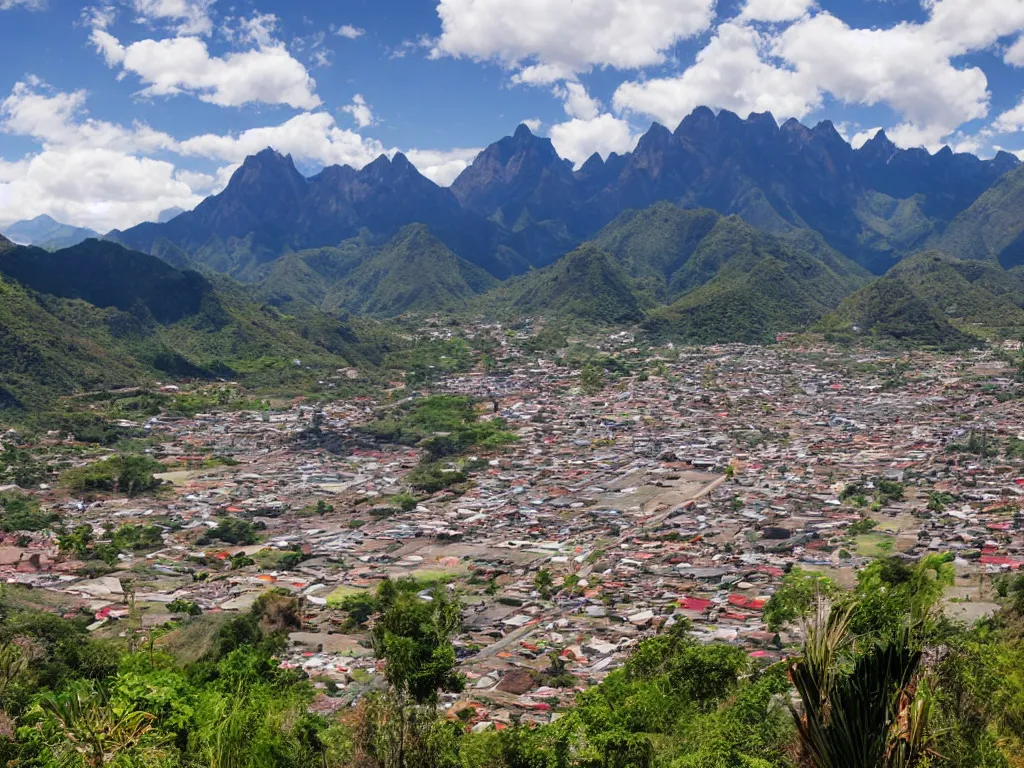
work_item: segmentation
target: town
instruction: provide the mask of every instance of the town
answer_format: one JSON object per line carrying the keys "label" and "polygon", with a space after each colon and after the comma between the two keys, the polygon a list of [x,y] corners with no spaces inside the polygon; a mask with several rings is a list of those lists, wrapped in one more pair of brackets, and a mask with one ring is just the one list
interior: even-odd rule
{"label": "town", "polygon": [[[801,636],[800,622],[772,623],[764,609],[789,572],[819,573],[848,588],[864,565],[878,557],[952,556],[957,578],[942,599],[946,614],[969,622],[994,612],[999,578],[1024,566],[1024,404],[1014,345],[960,354],[834,348],[812,337],[784,337],[775,346],[637,347],[631,333],[620,332],[585,343],[604,363],[582,365],[559,352],[536,352],[537,329],[483,324],[463,331],[437,322],[420,329],[422,339],[488,338],[492,352],[417,389],[399,382],[375,395],[292,401],[182,415],[161,414],[124,422],[145,434],[146,455],[162,465],[158,487],[140,494],[76,489],[55,473],[34,489],[0,486],[3,497],[25,499],[59,520],[64,532],[6,533],[0,550],[0,573],[6,583],[52,611],[93,613],[96,636],[152,635],[198,658],[223,619],[247,610],[269,589],[300,597],[301,627],[292,631],[280,665],[305,671],[321,690],[317,706],[328,712],[352,705],[383,682],[368,639],[373,590],[384,580],[411,580],[427,600],[437,584],[461,598],[464,625],[454,641],[467,689],[444,699],[449,713],[468,713],[474,729],[518,721],[547,722],[625,661],[640,641],[684,621],[695,639],[740,645],[755,659],[778,661]],[[419,469],[440,431],[414,443],[384,439],[369,426],[437,398],[470,403],[478,423],[500,425],[501,440],[441,456],[426,473]],[[74,435],[54,432],[32,445],[14,428],[3,437],[5,449],[36,457],[61,455],[73,471],[116,454],[108,448],[82,449]],[[119,547],[105,563],[89,556],[104,542],[134,537],[144,544]]]}

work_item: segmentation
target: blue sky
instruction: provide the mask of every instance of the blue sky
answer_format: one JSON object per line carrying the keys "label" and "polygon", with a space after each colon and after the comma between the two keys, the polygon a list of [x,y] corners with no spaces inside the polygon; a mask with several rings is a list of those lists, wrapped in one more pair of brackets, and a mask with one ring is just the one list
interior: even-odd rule
{"label": "blue sky", "polygon": [[537,133],[550,136],[560,153],[578,163],[594,152],[629,151],[653,120],[673,127],[699,103],[740,113],[770,110],[778,119],[831,120],[857,145],[882,126],[898,144],[938,149],[944,144],[988,156],[999,148],[1024,153],[1024,0],[475,0],[115,0],[107,4],[84,4],[70,0],[0,0],[0,226],[45,212],[63,221],[105,230],[141,222],[172,206],[189,207],[221,188],[244,157],[268,145],[290,154],[307,174],[333,162],[361,166],[380,154],[404,150],[423,173],[447,185],[480,149],[526,121]]}

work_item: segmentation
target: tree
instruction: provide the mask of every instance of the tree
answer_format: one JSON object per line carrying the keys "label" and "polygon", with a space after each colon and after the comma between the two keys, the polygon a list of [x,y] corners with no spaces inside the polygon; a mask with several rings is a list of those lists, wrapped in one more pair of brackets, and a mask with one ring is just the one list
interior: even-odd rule
{"label": "tree", "polygon": [[581,369],[580,380],[580,384],[582,391],[586,394],[594,394],[601,391],[605,387],[604,371],[598,366],[592,364],[588,364]]}
{"label": "tree", "polygon": [[384,674],[389,686],[387,694],[371,698],[367,704],[359,741],[366,763],[384,768],[406,768],[453,765],[457,757],[455,734],[449,725],[437,720],[436,708],[439,692],[460,692],[464,686],[464,678],[456,670],[456,657],[451,638],[461,625],[461,605],[439,587],[424,597],[399,583],[386,581],[379,586],[377,597],[381,612],[373,623],[371,637],[377,657],[385,661]]}
{"label": "tree", "polygon": [[785,625],[810,615],[820,601],[833,597],[838,591],[838,586],[831,578],[795,567],[791,572],[784,576],[781,584],[765,606],[762,616],[770,630],[777,631]]}

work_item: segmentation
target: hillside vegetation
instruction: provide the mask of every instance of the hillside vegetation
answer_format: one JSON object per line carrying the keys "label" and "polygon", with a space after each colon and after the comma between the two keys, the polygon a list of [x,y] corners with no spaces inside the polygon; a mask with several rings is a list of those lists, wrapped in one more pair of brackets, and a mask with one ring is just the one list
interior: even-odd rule
{"label": "hillside vegetation", "polygon": [[365,323],[315,313],[300,319],[282,315],[278,310],[254,303],[242,288],[223,278],[209,279],[195,272],[177,270],[153,257],[124,249],[116,244],[93,240],[52,254],[39,249],[4,246],[0,269],[0,407],[28,410],[39,408],[61,394],[137,384],[157,378],[235,378],[261,386],[304,375],[301,370],[379,363],[388,345],[387,337]]}

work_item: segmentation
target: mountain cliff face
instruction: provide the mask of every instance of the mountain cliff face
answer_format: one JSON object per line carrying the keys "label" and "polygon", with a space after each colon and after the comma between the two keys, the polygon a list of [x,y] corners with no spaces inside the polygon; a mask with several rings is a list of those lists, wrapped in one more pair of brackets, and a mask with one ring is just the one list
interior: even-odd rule
{"label": "mountain cliff face", "polygon": [[122,232],[114,231],[107,237],[133,248],[178,261],[185,256],[199,264],[249,282],[265,275],[269,264],[287,252],[338,244],[363,232],[384,242],[409,223],[425,224],[459,255],[502,276],[529,268],[517,254],[501,249],[496,225],[464,211],[452,192],[429,181],[400,153],[392,159],[382,156],[358,171],[346,166],[331,166],[308,180],[297,171],[291,158],[267,149],[247,159],[232,177],[224,191],[203,201],[194,211],[182,213],[166,224],[146,223]]}
{"label": "mountain cliff face", "polygon": [[643,208],[659,201],[742,216],[751,225],[774,233],[805,227],[821,233],[830,245],[878,274],[920,247],[1019,162],[1006,152],[989,161],[945,149],[937,154],[896,148],[883,132],[855,151],[827,120],[810,129],[793,119],[779,126],[770,114],[753,114],[745,121],[730,112],[698,108],[673,131],[656,124],[641,138],[635,152],[603,162],[595,155],[571,176],[553,152],[543,152],[540,142],[521,125],[515,136],[491,146],[452,185],[464,207],[509,223],[510,212],[522,226],[524,209],[532,222],[561,221],[573,237],[587,237],[624,210]]}
{"label": "mountain cliff face", "polygon": [[809,128],[792,119],[780,126],[770,114],[752,114],[745,120],[730,112],[698,108],[674,130],[654,124],[630,154],[592,157],[577,170],[558,155],[549,139],[534,136],[525,125],[484,150],[447,190],[423,177],[403,155],[379,158],[362,169],[333,166],[306,180],[290,160],[269,149],[247,159],[223,192],[163,224],[145,224],[107,236],[182,266],[192,262],[249,281],[265,278],[273,261],[291,251],[334,246],[359,235],[382,245],[408,224],[423,224],[455,254],[500,279],[550,263],[588,239],[625,211],[642,209],[660,201],[740,216],[754,227],[777,234],[812,229],[830,246],[878,275],[942,234],[948,225],[1020,162],[1005,152],[988,161],[946,149],[937,153],[898,149],[882,132],[855,151],[827,120]]}

